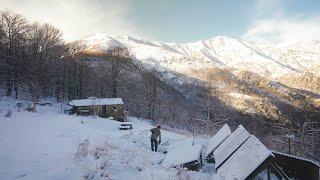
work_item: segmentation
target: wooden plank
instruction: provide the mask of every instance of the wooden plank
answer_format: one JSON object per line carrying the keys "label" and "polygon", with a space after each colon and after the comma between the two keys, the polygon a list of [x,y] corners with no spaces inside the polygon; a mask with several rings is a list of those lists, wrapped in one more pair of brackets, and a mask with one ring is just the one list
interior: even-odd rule
{"label": "wooden plank", "polygon": [[129,130],[134,128],[130,127],[126,126],[128,127],[119,127],[119,130]]}
{"label": "wooden plank", "polygon": [[119,126],[134,126],[131,124],[132,125],[128,124],[122,124]]}
{"label": "wooden plank", "polygon": [[128,122],[122,122],[119,124],[123,124],[132,125],[132,123]]}

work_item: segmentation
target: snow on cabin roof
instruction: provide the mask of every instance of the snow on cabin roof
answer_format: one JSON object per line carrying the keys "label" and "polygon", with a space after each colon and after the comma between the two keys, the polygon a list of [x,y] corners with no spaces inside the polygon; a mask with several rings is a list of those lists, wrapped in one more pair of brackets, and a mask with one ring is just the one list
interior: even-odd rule
{"label": "snow on cabin roof", "polygon": [[300,160],[311,163],[319,167],[320,167],[320,166],[319,162],[314,161],[309,159],[304,158],[295,156],[293,155],[288,154],[276,151],[272,151],[276,156],[277,154],[291,158]]}
{"label": "snow on cabin roof", "polygon": [[231,133],[231,131],[228,125],[226,124],[208,141],[208,144],[206,152],[205,157],[208,157],[210,153],[211,154],[227,137],[229,137]]}
{"label": "snow on cabin roof", "polygon": [[192,140],[188,139],[177,143],[168,148],[168,152],[166,157],[165,158],[162,163],[165,167],[173,167],[177,166],[200,159],[201,152],[202,148],[202,146],[198,144],[192,145]]}
{"label": "snow on cabin roof", "polygon": [[222,166],[218,168],[217,173],[220,177],[222,179],[245,179],[262,163],[270,156],[272,156],[272,152],[265,147],[256,137],[251,135],[240,147],[236,150],[232,156],[223,163]]}
{"label": "snow on cabin roof", "polygon": [[73,100],[69,101],[69,104],[73,106],[83,106],[100,105],[112,105],[123,104],[123,102],[121,98],[89,98],[87,99]]}
{"label": "snow on cabin roof", "polygon": [[239,125],[237,129],[214,151],[215,165],[215,167],[218,168],[235,150],[247,139],[248,139],[250,134],[249,133],[242,125]]}

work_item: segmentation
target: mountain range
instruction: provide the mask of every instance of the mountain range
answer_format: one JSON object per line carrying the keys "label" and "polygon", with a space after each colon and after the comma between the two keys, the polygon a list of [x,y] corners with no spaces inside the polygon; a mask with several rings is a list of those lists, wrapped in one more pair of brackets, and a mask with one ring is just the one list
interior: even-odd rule
{"label": "mountain range", "polygon": [[155,69],[160,79],[180,90],[184,95],[188,96],[189,90],[183,85],[201,82],[209,82],[215,89],[215,96],[227,104],[242,111],[261,114],[278,119],[283,106],[277,105],[273,101],[276,96],[280,103],[290,104],[295,107],[305,108],[305,101],[320,108],[320,41],[301,41],[294,44],[283,46],[274,46],[249,43],[243,40],[234,39],[223,36],[218,36],[211,39],[188,43],[168,43],[138,39],[130,36],[122,37],[115,37],[102,34],[98,34],[84,38],[79,41],[84,45],[85,51],[93,54],[106,52],[111,49],[120,48],[124,48],[128,50],[128,56],[132,59],[135,64],[139,65],[148,70]]}
{"label": "mountain range", "polygon": [[211,39],[188,43],[168,43],[153,41],[143,40],[128,36],[124,37],[114,37],[102,34],[93,35],[80,40],[86,44],[87,50],[92,51],[104,51],[110,48],[121,47],[127,48],[130,52],[130,56],[137,61],[157,67],[158,70],[166,69],[182,73],[187,73],[194,69],[198,69],[216,67],[229,69],[234,72],[244,70],[259,74],[261,76],[274,79],[288,75],[292,75],[304,73],[311,73],[315,75],[320,75],[320,41],[305,42],[301,41],[294,44],[283,47],[273,47],[265,45],[257,45],[241,40],[234,39],[223,36],[218,36]]}

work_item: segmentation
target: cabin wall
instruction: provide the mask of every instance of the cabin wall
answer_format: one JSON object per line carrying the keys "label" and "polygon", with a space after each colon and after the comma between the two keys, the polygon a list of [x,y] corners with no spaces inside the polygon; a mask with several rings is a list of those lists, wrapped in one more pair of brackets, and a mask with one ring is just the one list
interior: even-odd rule
{"label": "cabin wall", "polygon": [[282,155],[283,154],[274,153],[275,155],[275,160],[276,164],[283,168],[283,170],[289,177],[293,178],[313,180],[319,180],[320,178],[319,171],[319,167],[316,165],[310,162],[302,160],[288,156]]}
{"label": "cabin wall", "polygon": [[122,105],[109,105],[104,108],[106,108],[106,112],[105,116],[109,117],[113,117],[116,120],[121,121],[125,121],[124,106],[125,105],[120,104]]}
{"label": "cabin wall", "polygon": [[[80,107],[75,107],[76,110],[75,111],[77,115],[96,115],[101,116],[102,114],[102,106],[78,106]],[[87,111],[89,112],[86,112]]]}
{"label": "cabin wall", "polygon": [[112,117],[116,120],[118,121],[122,121],[122,122],[126,120],[126,115],[124,111],[124,105],[120,104],[121,105],[110,105],[92,106],[85,106],[73,107],[73,109],[72,111],[78,115],[97,115],[104,118]]}
{"label": "cabin wall", "polygon": [[[263,179],[265,175],[269,177],[266,179],[275,179],[274,177],[272,178],[270,177],[275,176],[279,179],[288,180],[289,180],[284,172],[276,166],[274,164],[275,159],[271,156],[268,158],[255,169],[246,179],[247,180]],[[274,175],[271,175],[272,174]]]}

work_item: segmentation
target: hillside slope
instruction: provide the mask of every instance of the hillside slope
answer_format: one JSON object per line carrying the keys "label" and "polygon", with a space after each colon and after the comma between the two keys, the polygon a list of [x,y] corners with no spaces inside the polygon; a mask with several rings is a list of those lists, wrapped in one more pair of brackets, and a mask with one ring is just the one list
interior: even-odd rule
{"label": "hillside slope", "polygon": [[[78,117],[59,113],[60,107],[55,105],[52,107],[39,107],[37,113],[23,111],[19,112],[13,107],[16,102],[2,99],[0,102],[1,109],[12,109],[13,115],[9,118],[4,117],[5,110],[0,112],[0,179],[6,180],[13,179],[96,179],[128,179],[155,179],[159,180],[168,179],[185,179],[187,176],[193,179],[207,179],[208,174],[204,174],[200,172],[181,172],[178,174],[177,169],[163,167],[159,162],[166,156],[158,151],[158,153],[150,151],[150,134],[149,130],[153,127],[149,121],[130,117],[129,119],[133,124],[133,130],[127,131],[120,131],[118,122],[113,120],[90,116],[86,117]],[[162,139],[163,143],[160,146],[160,151],[164,151],[168,144],[188,140],[192,141],[192,137],[169,131],[163,130]],[[206,142],[206,139],[196,139],[196,143]]]}

